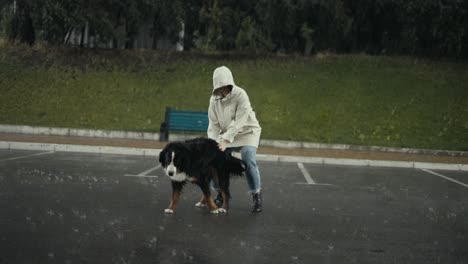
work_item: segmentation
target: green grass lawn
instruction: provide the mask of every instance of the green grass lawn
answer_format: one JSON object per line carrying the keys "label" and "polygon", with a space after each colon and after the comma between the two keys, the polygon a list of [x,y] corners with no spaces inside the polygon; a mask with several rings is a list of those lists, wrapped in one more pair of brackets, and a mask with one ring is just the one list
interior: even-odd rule
{"label": "green grass lawn", "polygon": [[217,66],[224,65],[231,67],[236,83],[247,91],[263,129],[262,138],[313,142],[460,150],[468,150],[468,65],[464,63],[419,60],[411,58],[357,55],[322,55],[311,58],[295,57],[255,57],[228,55],[208,55],[189,53],[167,53],[152,51],[133,51],[26,48],[0,47],[0,123],[39,126],[108,129],[158,132],[166,106],[182,109],[207,110],[209,98],[212,88],[212,72]]}

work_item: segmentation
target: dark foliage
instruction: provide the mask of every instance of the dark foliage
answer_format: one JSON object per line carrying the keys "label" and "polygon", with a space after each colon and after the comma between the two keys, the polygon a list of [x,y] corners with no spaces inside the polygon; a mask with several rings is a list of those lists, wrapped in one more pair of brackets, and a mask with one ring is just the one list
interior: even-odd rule
{"label": "dark foliage", "polygon": [[214,0],[198,0],[192,1],[170,0],[14,0],[0,0],[1,16],[1,30],[10,41],[32,44],[38,39],[55,44],[67,42],[67,34],[72,30],[82,32],[86,29],[104,43],[112,42],[114,47],[132,48],[133,41],[144,26],[149,26],[154,49],[159,36],[169,36],[171,40],[176,41],[183,25],[185,30],[184,44],[186,49],[196,49],[207,51],[241,50],[251,52],[312,53],[327,51],[342,53],[359,52],[374,54],[393,54],[459,58],[467,59],[468,52],[468,0],[439,0],[435,1],[419,0],[258,0],[254,1]]}

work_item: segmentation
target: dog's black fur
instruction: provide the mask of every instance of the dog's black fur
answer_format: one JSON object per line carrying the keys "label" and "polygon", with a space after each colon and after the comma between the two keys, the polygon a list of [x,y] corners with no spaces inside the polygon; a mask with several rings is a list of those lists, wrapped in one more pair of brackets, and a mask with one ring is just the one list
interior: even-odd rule
{"label": "dog's black fur", "polygon": [[[218,147],[217,142],[211,139],[203,138],[198,138],[181,142],[173,142],[166,145],[159,155],[159,160],[167,175],[171,178],[173,191],[171,202],[168,209],[165,210],[166,213],[173,213],[183,187],[188,180],[196,184],[201,188],[203,195],[198,205],[208,204],[212,213],[225,212],[228,208],[228,201],[230,197],[229,186],[230,181],[229,179],[231,174],[240,175],[245,171],[245,166],[241,160],[232,156],[226,152],[222,152]],[[210,180],[215,180],[223,197],[223,205],[220,209],[214,204],[210,189]]]}

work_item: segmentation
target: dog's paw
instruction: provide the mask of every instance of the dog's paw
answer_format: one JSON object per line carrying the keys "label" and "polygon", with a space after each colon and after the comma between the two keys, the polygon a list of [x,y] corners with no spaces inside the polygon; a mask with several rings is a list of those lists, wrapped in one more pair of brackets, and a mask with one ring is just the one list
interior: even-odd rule
{"label": "dog's paw", "polygon": [[223,208],[219,208],[218,211],[218,213],[227,213],[227,210]]}
{"label": "dog's paw", "polygon": [[171,209],[166,209],[163,211],[167,214],[174,214],[174,211]]}
{"label": "dog's paw", "polygon": [[195,204],[195,207],[202,208],[206,207],[207,205],[204,203],[199,202]]}
{"label": "dog's paw", "polygon": [[219,210],[220,209],[217,209],[209,211],[212,213],[210,214],[216,214],[220,213]]}

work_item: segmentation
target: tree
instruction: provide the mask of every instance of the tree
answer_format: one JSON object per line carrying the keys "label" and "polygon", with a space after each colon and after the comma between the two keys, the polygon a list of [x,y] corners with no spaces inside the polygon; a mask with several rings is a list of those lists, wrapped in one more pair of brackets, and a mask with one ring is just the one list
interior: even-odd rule
{"label": "tree", "polygon": [[32,17],[33,11],[33,4],[32,0],[4,0],[0,2],[0,8],[6,10],[10,13],[4,17],[9,20],[5,22],[6,28],[7,37],[10,42],[16,42],[25,43],[31,45],[35,44],[36,38],[35,30]]}
{"label": "tree", "polygon": [[199,17],[200,25],[199,29],[195,31],[195,46],[199,49],[204,51],[215,50],[221,46],[222,36],[223,38],[221,25],[222,13],[222,9],[218,3],[218,0],[207,0],[203,5],[199,12]]}
{"label": "tree", "polygon": [[[162,37],[177,41],[183,26],[185,30],[184,43],[186,48],[195,47],[202,50],[239,50],[297,52],[308,54],[325,50],[340,52],[365,52],[373,54],[404,54],[428,56],[449,56],[455,58],[468,58],[468,0],[440,0],[436,1],[418,0],[222,0],[78,0],[0,0],[0,28],[11,42],[27,43],[32,46],[38,38],[52,44],[67,43],[72,35],[93,36],[96,43],[111,44],[115,48],[133,48],[137,36],[148,31],[153,40],[152,46],[156,49],[157,39]],[[86,47],[86,37],[81,37],[80,45]]]}
{"label": "tree", "polygon": [[289,0],[259,0],[256,6],[256,12],[259,18],[260,23],[263,27],[266,34],[273,44],[274,50],[289,51],[294,51],[299,49],[301,39],[300,34],[300,30],[302,25],[301,18],[299,14],[299,7],[297,1]]}
{"label": "tree", "polygon": [[244,18],[238,31],[235,43],[236,45],[236,49],[241,50],[247,50],[256,52],[259,51],[270,51],[273,49],[273,45],[266,35],[261,31],[261,30],[258,24],[249,16]]}
{"label": "tree", "polygon": [[[164,36],[168,36],[173,42],[178,41],[179,33],[182,29],[184,22],[185,13],[184,4],[185,1],[177,0],[159,0],[157,1],[150,1],[148,2],[150,12],[148,16],[152,22],[152,29],[151,29],[153,40],[153,49],[155,49],[157,45],[156,44],[158,37]],[[188,6],[193,1],[186,1]]]}

